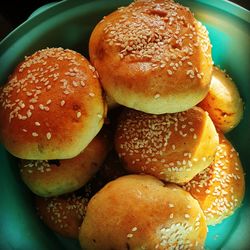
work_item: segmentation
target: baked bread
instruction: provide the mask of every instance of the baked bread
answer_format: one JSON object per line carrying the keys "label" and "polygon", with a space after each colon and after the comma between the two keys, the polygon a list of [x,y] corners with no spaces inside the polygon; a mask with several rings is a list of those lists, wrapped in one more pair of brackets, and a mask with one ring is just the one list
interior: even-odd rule
{"label": "baked bread", "polygon": [[236,85],[233,81],[231,77],[219,68],[214,66],[213,71],[212,78],[208,94],[198,105],[199,106],[208,112],[216,127],[225,133],[229,132],[238,125],[240,121],[243,116],[243,103]]}
{"label": "baked bread", "polygon": [[105,104],[102,97],[102,92],[98,77],[93,66],[80,54],[71,50],[59,48],[48,48],[37,51],[33,55],[26,57],[24,61],[19,64],[9,78],[0,95],[0,136],[3,144],[10,153],[19,158],[33,160],[47,160],[72,158],[78,155],[90,142],[101,129],[105,115]]}
{"label": "baked bread", "polygon": [[74,193],[70,194],[61,196],[48,198],[36,197],[36,206],[38,214],[45,224],[51,229],[61,235],[67,237],[78,239],[79,229],[82,223],[86,211],[86,207],[88,203],[88,199],[81,195],[77,195]]}
{"label": "baked bread", "polygon": [[218,143],[218,136],[215,128],[207,113],[200,108],[194,107],[187,111],[171,114],[153,115],[134,110],[125,109],[119,119],[117,130],[115,136],[115,148],[123,162],[125,169],[131,173],[143,173],[152,175],[164,181],[168,181],[180,184],[183,184],[189,181],[198,173],[210,165],[213,159]]}
{"label": "baked bread", "polygon": [[109,138],[102,134],[98,134],[82,152],[77,156],[71,159],[46,161],[30,160],[22,160],[20,166],[21,178],[31,191],[37,195],[44,197],[50,197],[72,192],[84,186],[94,175],[102,165],[110,149]]}
{"label": "baked bread", "polygon": [[100,76],[101,82],[106,92],[116,102],[127,107],[149,113],[157,114],[178,112],[186,110],[194,106],[202,100],[206,95],[208,91],[212,73],[212,69],[211,46],[206,28],[199,22],[195,18],[189,9],[171,0],[142,0],[134,2],[126,7],[120,8],[107,16],[97,24],[90,37],[89,48],[90,61],[96,68]]}
{"label": "baked bread", "polygon": [[93,197],[91,199],[88,204],[85,217],[81,226],[79,236],[80,243],[83,249],[90,250],[104,250],[117,249],[121,250],[134,249],[156,249],[160,250],[171,249],[202,249],[207,233],[207,228],[203,213],[198,203],[190,194],[174,184],[164,184],[152,176],[142,175],[127,175],[110,182]]}
{"label": "baked bread", "polygon": [[224,219],[234,213],[234,212],[240,205],[244,197],[245,187],[244,174],[238,154],[228,140],[224,137],[222,133],[219,133],[220,142],[215,155],[213,163],[207,168],[198,174],[189,182],[183,186],[184,189],[190,192],[195,199],[197,199],[204,213],[208,225],[214,225],[220,223]]}

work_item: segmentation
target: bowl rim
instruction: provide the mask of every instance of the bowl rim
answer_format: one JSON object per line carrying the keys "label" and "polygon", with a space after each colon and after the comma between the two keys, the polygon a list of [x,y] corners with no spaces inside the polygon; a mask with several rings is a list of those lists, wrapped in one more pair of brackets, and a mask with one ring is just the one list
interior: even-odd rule
{"label": "bowl rim", "polygon": [[[26,20],[14,29],[6,36],[0,41],[0,58],[2,53],[10,47],[18,39],[19,35],[35,25],[38,24],[59,13],[61,9],[68,5],[72,7],[72,6],[76,6],[79,4],[87,4],[95,2],[107,2],[107,0],[85,0],[84,2],[81,0],[76,0],[72,1],[68,0],[63,0],[59,2],[52,2],[50,6],[48,6],[42,11],[43,6],[37,8],[42,10],[34,15],[33,14],[36,10],[32,13],[30,15]],[[234,16],[240,19],[245,22],[249,25],[250,23],[250,11],[239,5],[228,0],[209,0],[211,1],[203,0],[194,0],[194,2],[200,3],[200,4],[215,8],[226,13]],[[189,0],[185,0],[186,2],[191,1]]]}
{"label": "bowl rim", "polygon": [[[107,4],[107,0],[73,0],[75,1],[69,0],[63,0],[59,2],[54,2],[54,4],[45,9],[39,13],[35,15],[28,18],[28,19],[18,26],[12,31],[4,38],[0,42],[0,59],[4,51],[12,47],[19,38],[20,34],[21,36],[28,31],[43,22],[53,17],[63,11],[68,5],[71,9],[79,5],[85,5],[100,2]],[[182,0],[187,3],[192,2],[218,10],[226,14],[241,20],[243,22],[248,25],[250,24],[250,11],[238,5],[227,0],[209,0],[211,1],[203,0]]]}

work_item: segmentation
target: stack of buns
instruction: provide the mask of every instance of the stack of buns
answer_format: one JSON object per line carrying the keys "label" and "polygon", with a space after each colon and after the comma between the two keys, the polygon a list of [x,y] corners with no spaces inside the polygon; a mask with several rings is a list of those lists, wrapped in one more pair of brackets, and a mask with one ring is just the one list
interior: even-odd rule
{"label": "stack of buns", "polygon": [[244,197],[245,186],[243,169],[238,154],[223,134],[237,126],[243,115],[243,104],[236,86],[230,77],[212,63],[211,46],[206,28],[197,20],[189,9],[171,0],[138,0],[125,7],[120,8],[104,18],[95,26],[89,41],[90,62],[82,55],[72,50],[60,48],[46,48],[35,52],[18,65],[0,91],[0,139],[9,152],[20,159],[20,175],[27,187],[35,194],[37,211],[41,218],[52,230],[66,237],[78,238],[83,249],[91,250],[128,249],[203,249],[207,233],[207,225],[216,225],[229,216],[239,207]]}

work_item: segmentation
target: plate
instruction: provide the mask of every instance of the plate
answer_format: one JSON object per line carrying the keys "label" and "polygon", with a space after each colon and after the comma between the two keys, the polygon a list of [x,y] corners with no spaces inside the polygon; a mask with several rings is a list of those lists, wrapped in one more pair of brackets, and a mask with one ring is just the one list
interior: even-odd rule
{"label": "plate", "polygon": [[[219,0],[198,0],[194,1],[180,0],[182,4],[190,7],[195,16],[207,27],[213,47],[213,59],[215,64],[226,70],[235,81],[245,104],[244,117],[240,124],[227,136],[238,151],[246,173],[246,193],[244,202],[240,209],[230,217],[217,226],[210,226],[206,244],[206,249],[214,250],[218,249],[233,250],[250,249],[250,197],[249,193],[250,179],[250,172],[247,168],[249,164],[250,124],[250,80],[249,76],[250,56],[249,44],[250,38],[250,15],[248,11],[230,2]],[[36,50],[48,47],[61,47],[73,49],[88,57],[88,43],[91,32],[95,25],[106,15],[118,7],[129,4],[129,0],[106,0],[92,1],[76,0],[72,1],[64,1],[47,6],[34,13],[31,17],[0,42],[0,83],[4,83],[18,62],[22,60],[25,55],[30,55]],[[60,237],[48,229],[40,220],[36,214],[31,193],[24,185],[21,180],[18,172],[16,159],[6,152],[4,148],[0,143],[0,187],[2,199],[0,205],[0,249],[41,250],[57,250],[68,249],[75,250],[80,249],[78,242]]]}

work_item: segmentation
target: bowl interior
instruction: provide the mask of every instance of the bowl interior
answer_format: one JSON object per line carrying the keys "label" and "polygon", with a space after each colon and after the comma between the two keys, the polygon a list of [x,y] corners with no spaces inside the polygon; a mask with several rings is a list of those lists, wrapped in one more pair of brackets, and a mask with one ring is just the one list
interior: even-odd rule
{"label": "bowl interior", "polygon": [[[250,81],[248,72],[250,63],[250,54],[248,42],[250,37],[249,26],[249,13],[237,6],[224,1],[211,1],[199,0],[195,1],[181,0],[182,4],[189,6],[196,17],[208,28],[213,48],[213,59],[215,64],[226,70],[235,81],[245,104],[244,118],[238,126],[227,136],[238,151],[246,173],[246,195],[242,206],[230,217],[217,226],[210,227],[206,243],[206,249],[249,249],[250,245],[248,240],[250,221],[249,171],[246,167],[249,163],[248,152],[248,145],[250,141]],[[63,1],[54,5],[32,17],[20,26],[0,43],[0,83],[4,83],[14,68],[26,55],[30,55],[36,50],[48,47],[61,47],[74,49],[88,58],[88,43],[91,32],[95,25],[106,15],[121,5],[127,5],[130,1],[126,0],[110,1],[103,0],[91,1],[74,0],[76,1]],[[0,249],[34,249],[38,250],[51,249],[80,249],[79,242],[63,238],[50,231],[37,217],[30,191],[25,187],[20,179],[16,159],[6,152],[4,148],[0,143],[0,184],[3,200],[0,204],[1,225],[0,230]]]}

